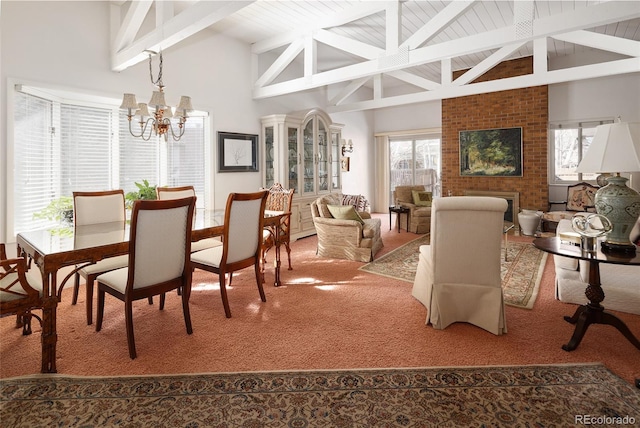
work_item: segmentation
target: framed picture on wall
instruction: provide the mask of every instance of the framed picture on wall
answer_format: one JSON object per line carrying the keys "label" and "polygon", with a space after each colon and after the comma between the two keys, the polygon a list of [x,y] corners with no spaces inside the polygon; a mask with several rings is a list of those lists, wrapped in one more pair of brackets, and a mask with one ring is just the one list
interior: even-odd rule
{"label": "framed picture on wall", "polygon": [[506,128],[479,130],[460,131],[459,135],[460,153],[460,176],[486,176],[491,177],[522,176],[522,127]]}
{"label": "framed picture on wall", "polygon": [[345,172],[348,172],[350,169],[350,157],[342,157],[341,160],[341,170]]}
{"label": "framed picture on wall", "polygon": [[227,132],[218,131],[218,152],[219,172],[253,172],[258,171],[258,135]]}

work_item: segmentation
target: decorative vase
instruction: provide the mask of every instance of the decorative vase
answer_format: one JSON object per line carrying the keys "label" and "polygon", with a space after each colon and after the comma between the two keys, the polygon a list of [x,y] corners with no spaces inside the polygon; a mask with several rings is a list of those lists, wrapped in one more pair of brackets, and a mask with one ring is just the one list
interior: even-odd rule
{"label": "decorative vase", "polygon": [[521,234],[529,236],[534,236],[539,226],[541,215],[537,211],[529,210],[522,210],[518,215],[518,220]]}
{"label": "decorative vase", "polygon": [[635,252],[635,247],[630,241],[629,236],[640,214],[640,194],[626,185],[627,178],[619,176],[612,176],[607,178],[608,185],[600,189],[596,192],[595,199],[596,210],[598,214],[606,216],[614,227],[608,234],[603,244],[603,248],[609,250],[626,252],[624,251]]}

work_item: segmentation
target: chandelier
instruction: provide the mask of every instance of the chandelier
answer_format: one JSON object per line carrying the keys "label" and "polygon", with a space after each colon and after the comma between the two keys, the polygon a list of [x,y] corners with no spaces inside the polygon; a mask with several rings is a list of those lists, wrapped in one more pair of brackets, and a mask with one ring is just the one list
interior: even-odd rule
{"label": "chandelier", "polygon": [[[185,130],[184,125],[187,119],[187,112],[192,111],[191,98],[188,96],[181,96],[180,101],[175,111],[175,115],[178,119],[178,127],[177,131],[174,129],[170,120],[174,115],[170,106],[166,104],[164,96],[162,77],[162,70],[163,62],[162,51],[159,52],[159,70],[157,79],[154,80],[152,70],[152,56],[158,54],[153,51],[146,51],[149,55],[149,71],[151,83],[159,89],[154,91],[148,105],[144,103],[137,103],[135,94],[125,93],[120,108],[127,109],[127,116],[129,123],[129,130],[132,136],[148,141],[153,135],[158,136],[163,136],[167,142],[170,133],[174,141],[179,141],[184,134]],[[132,128],[132,118],[139,115],[139,121],[140,131],[137,135]],[[155,109],[151,115],[148,107]]]}

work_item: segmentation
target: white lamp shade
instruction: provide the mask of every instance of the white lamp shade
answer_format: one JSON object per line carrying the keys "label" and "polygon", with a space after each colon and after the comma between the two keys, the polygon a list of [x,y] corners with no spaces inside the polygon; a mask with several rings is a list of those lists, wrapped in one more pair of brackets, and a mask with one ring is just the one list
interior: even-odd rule
{"label": "white lamp shade", "polygon": [[159,91],[153,91],[152,97],[149,103],[149,105],[156,108],[157,109],[164,109],[167,105],[165,101],[164,94],[163,92]]}
{"label": "white lamp shade", "polygon": [[171,107],[169,106],[167,106],[163,111],[163,117],[166,118],[172,118],[173,116],[173,112]]}
{"label": "white lamp shade", "polygon": [[576,170],[579,173],[606,173],[635,172],[640,171],[640,123],[626,123],[618,122],[598,126],[590,146]]}
{"label": "white lamp shade", "polygon": [[145,117],[151,116],[150,115],[148,109],[147,104],[143,103],[140,103],[139,102],[137,112],[136,110],[135,115],[139,115]]}
{"label": "white lamp shade", "polygon": [[177,112],[181,112],[184,113],[183,116],[186,116],[186,112],[191,111],[193,110],[191,102],[191,98],[188,96],[181,96],[179,103],[176,109]]}
{"label": "white lamp shade", "polygon": [[133,110],[138,108],[138,104],[137,102],[134,94],[126,93],[125,92],[120,108],[129,109]]}

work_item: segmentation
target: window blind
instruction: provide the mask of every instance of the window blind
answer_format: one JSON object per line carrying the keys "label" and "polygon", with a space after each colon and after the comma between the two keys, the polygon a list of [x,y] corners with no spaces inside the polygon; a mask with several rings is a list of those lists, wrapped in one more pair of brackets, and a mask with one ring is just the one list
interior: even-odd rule
{"label": "window blind", "polygon": [[[14,188],[10,196],[14,202],[13,233],[55,225],[53,221],[34,218],[34,213],[38,213],[52,201],[62,196],[71,196],[73,191],[92,191],[122,188],[126,193],[137,190],[135,183],[148,180],[151,185],[166,185],[173,186],[194,185],[198,198],[198,207],[206,207],[205,156],[205,143],[208,139],[206,112],[197,112],[187,120],[185,134],[179,142],[153,137],[148,141],[131,136],[125,111],[84,100],[77,102],[59,99],[52,95],[50,100],[47,91],[24,92],[16,87],[14,113]],[[138,124],[133,122],[134,132],[138,131]]]}
{"label": "window blind", "polygon": [[48,205],[50,201],[60,196],[59,181],[53,166],[59,161],[59,153],[57,149],[56,127],[53,120],[54,114],[54,107],[53,102],[33,96],[16,92],[14,114],[14,141],[16,146],[14,164],[14,230],[19,231],[48,226],[47,220],[38,220],[33,218],[33,213],[40,211]]}

